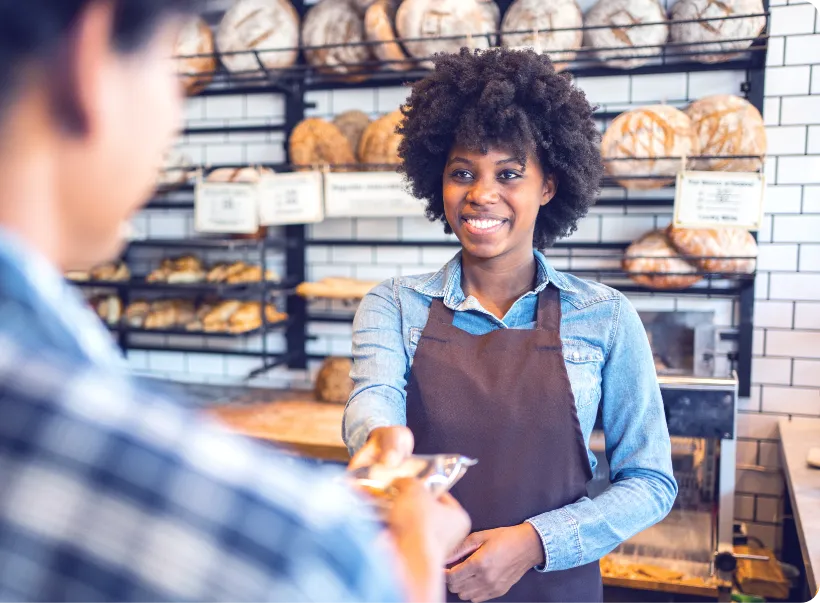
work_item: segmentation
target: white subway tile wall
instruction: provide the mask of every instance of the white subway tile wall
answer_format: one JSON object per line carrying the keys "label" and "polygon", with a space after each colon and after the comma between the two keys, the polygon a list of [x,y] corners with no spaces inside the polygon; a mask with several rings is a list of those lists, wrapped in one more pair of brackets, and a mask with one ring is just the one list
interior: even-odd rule
{"label": "white subway tile wall", "polygon": [[[773,0],[765,87],[764,116],[768,134],[767,191],[764,226],[758,234],[760,254],[755,291],[755,328],[753,342],[753,385],[751,397],[740,402],[738,424],[741,464],[768,467],[773,473],[739,470],[736,517],[749,522],[749,530],[775,548],[780,542],[782,479],[778,473],[777,421],[792,414],[820,416],[820,136],[820,34],[812,5],[802,2]],[[457,249],[428,244],[455,240],[438,224],[431,224],[420,214],[419,218],[359,219],[330,219],[307,228],[309,239],[368,241],[366,245],[309,246],[307,253],[307,273],[310,280],[339,275],[377,281],[397,275],[435,271],[453,256]],[[738,71],[717,71],[700,73],[579,78],[576,83],[593,103],[610,112],[661,101],[681,107],[689,100],[715,94],[740,94],[746,73]],[[202,341],[214,353],[129,352],[129,364],[142,374],[206,383],[236,383],[261,364],[260,359],[222,355],[219,350],[258,347],[259,338],[239,343],[211,338]],[[281,133],[256,135],[199,134],[182,137],[179,147],[197,164],[240,163],[279,163],[285,160],[285,139]],[[277,123],[286,109],[281,94],[190,98],[184,113],[189,128],[211,125]],[[572,242],[630,241],[652,228],[665,226],[671,219],[669,207],[598,208],[580,222]],[[309,92],[307,115],[329,118],[348,109],[362,110],[374,117],[395,110],[407,98],[407,87]],[[717,322],[725,326],[733,325],[735,308],[725,301],[637,294],[631,299],[639,310],[712,309]],[[177,238],[193,235],[190,211],[150,211],[134,220],[140,232],[150,237]],[[315,323],[309,326],[308,354],[350,354],[351,325]],[[267,372],[252,383],[275,387],[310,385],[310,371],[292,371],[282,368]],[[426,246],[400,248],[378,245],[379,240],[425,241]],[[161,257],[146,250],[139,253],[138,263],[148,271]],[[669,198],[670,190],[629,193],[630,198]],[[315,308],[352,310],[339,304],[318,303]],[[605,190],[602,197],[623,197],[623,191]],[[590,259],[573,259],[573,267],[588,266]],[[566,259],[554,258],[555,267],[568,266]],[[279,334],[274,346],[285,346]]]}

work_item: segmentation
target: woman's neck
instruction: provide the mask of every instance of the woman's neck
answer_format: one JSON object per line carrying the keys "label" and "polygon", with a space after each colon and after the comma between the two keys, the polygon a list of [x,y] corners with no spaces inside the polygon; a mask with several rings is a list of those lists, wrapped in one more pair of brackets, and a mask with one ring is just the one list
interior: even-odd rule
{"label": "woman's neck", "polygon": [[477,258],[466,253],[462,254],[462,270],[461,285],[465,296],[474,296],[484,308],[500,319],[504,317],[515,302],[525,293],[533,289],[537,273],[536,259],[531,249],[526,254],[522,253],[489,259]]}

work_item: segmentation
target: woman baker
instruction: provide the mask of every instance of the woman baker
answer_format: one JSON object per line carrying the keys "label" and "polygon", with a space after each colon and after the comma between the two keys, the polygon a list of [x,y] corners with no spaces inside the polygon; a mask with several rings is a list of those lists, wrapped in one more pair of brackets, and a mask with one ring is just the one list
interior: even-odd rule
{"label": "woman baker", "polygon": [[[475,53],[464,50],[458,55],[437,55],[434,72],[413,87],[400,128],[402,169],[415,196],[427,202],[427,216],[457,236],[462,250],[436,274],[390,279],[365,297],[354,321],[354,388],[345,414],[344,437],[354,456],[352,467],[379,461],[393,463],[412,453],[460,453],[480,460],[452,491],[472,517],[474,531],[452,555],[446,581],[456,600],[601,601],[602,589],[598,560],[621,542],[662,519],[669,512],[678,491],[672,473],[670,443],[652,355],[642,323],[628,300],[614,289],[555,270],[539,250],[572,233],[595,200],[602,171],[598,134],[589,102],[566,75],[556,74],[548,58],[532,52],[497,49]],[[592,500],[586,492],[596,461],[587,443],[600,409],[612,486]]]}

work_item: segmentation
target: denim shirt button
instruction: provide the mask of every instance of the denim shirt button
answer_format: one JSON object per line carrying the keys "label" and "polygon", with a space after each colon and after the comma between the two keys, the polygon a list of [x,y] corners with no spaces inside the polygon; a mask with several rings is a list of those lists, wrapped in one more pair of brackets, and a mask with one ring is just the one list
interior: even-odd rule
{"label": "denim shirt button", "polygon": [[573,359],[577,361],[580,357],[580,355],[577,351],[573,353]]}

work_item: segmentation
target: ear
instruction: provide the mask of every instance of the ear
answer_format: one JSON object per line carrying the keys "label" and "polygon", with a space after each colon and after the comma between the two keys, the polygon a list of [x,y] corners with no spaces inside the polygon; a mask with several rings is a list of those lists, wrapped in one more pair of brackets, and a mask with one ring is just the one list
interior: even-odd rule
{"label": "ear", "polygon": [[109,58],[114,51],[112,44],[114,9],[113,3],[105,0],[97,0],[88,4],[75,23],[53,65],[52,74],[52,102],[55,115],[65,130],[72,134],[86,136],[94,134],[105,106],[108,92],[105,82]]}
{"label": "ear", "polygon": [[555,177],[551,175],[545,177],[544,183],[542,189],[542,198],[540,204],[542,206],[544,206],[552,200],[555,195],[557,191],[557,185]]}

